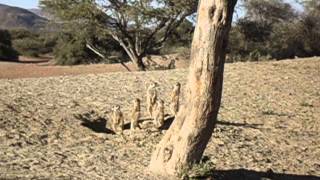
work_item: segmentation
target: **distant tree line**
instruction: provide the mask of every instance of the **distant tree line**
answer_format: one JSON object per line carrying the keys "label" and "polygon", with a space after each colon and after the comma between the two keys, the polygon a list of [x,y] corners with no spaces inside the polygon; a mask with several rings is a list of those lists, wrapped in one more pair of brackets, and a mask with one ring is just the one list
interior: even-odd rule
{"label": "distant tree line", "polygon": [[228,49],[228,60],[232,62],[237,61],[244,61],[248,60],[255,61],[273,59],[282,59],[298,57],[302,57],[319,56],[320,54],[320,1],[316,0],[301,1],[304,8],[304,12],[299,12],[293,8],[290,4],[286,3],[282,0],[247,0],[243,2],[243,6],[246,11],[245,16],[237,20],[234,24],[230,34],[230,41]]}
{"label": "distant tree line", "polygon": [[[181,4],[180,1],[158,0],[149,0],[136,4],[124,4],[130,1],[111,1],[116,4],[100,6],[106,10],[101,12],[97,10],[97,4],[85,0],[81,3],[70,1],[54,0],[56,1],[42,1],[44,8],[58,17],[53,31],[33,32],[21,30],[0,31],[0,59],[16,59],[18,55],[37,57],[46,54],[53,55],[57,65],[70,65],[94,63],[115,63],[132,61],[143,70],[145,65],[139,64],[143,57],[150,54],[159,54],[157,55],[176,53],[189,54],[194,27],[194,22],[196,1],[189,0]],[[230,32],[229,45],[227,49],[227,62],[248,61],[257,61],[273,59],[282,59],[302,57],[320,56],[320,0],[299,0],[304,10],[299,12],[283,0],[243,0],[240,7],[245,14],[234,21]],[[156,2],[163,5],[162,9],[149,3]],[[169,11],[162,15],[164,10]],[[127,8],[119,8],[120,5]],[[62,5],[67,8],[62,9]],[[72,10],[68,9],[72,5]]]}
{"label": "distant tree line", "polygon": [[29,57],[39,57],[39,56],[52,53],[56,45],[57,40],[57,36],[53,33],[43,32],[34,32],[24,29],[14,29],[10,30],[0,30],[0,60],[14,61],[18,61],[18,56],[21,55]]}

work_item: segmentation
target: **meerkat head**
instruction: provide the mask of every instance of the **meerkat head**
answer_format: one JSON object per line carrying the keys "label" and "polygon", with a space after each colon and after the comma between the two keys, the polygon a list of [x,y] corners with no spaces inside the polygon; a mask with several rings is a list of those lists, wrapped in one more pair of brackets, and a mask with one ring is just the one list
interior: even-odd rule
{"label": "meerkat head", "polygon": [[120,106],[119,105],[115,105],[112,107],[112,111],[119,111],[120,110]]}
{"label": "meerkat head", "polygon": [[150,87],[150,88],[154,88],[158,86],[158,83],[156,82],[151,82]]}
{"label": "meerkat head", "polygon": [[181,86],[181,85],[178,81],[175,85],[175,87],[180,88]]}
{"label": "meerkat head", "polygon": [[136,104],[140,104],[140,100],[141,99],[137,98],[133,100],[133,103]]}
{"label": "meerkat head", "polygon": [[160,99],[161,100],[157,100],[159,101],[157,102],[159,106],[163,106],[164,105],[164,101]]}

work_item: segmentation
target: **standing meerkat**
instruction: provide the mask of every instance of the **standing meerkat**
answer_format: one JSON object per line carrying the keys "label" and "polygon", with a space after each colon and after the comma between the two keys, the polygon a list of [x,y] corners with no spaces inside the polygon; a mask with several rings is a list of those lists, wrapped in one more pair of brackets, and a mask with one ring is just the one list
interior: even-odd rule
{"label": "standing meerkat", "polygon": [[133,100],[133,105],[131,113],[131,123],[130,130],[133,131],[137,129],[138,128],[140,129],[138,122],[139,118],[140,118],[141,112],[140,99],[136,98],[138,99]]}
{"label": "standing meerkat", "polygon": [[155,108],[154,117],[154,123],[158,128],[162,126],[164,123],[165,114],[164,113],[164,102],[163,100],[159,100],[158,99],[157,104]]}
{"label": "standing meerkat", "polygon": [[121,109],[119,105],[114,105],[116,106],[113,106],[111,114],[112,126],[112,128],[115,133],[119,133],[121,134],[123,133],[124,123],[124,117],[122,111],[121,113]]}
{"label": "standing meerkat", "polygon": [[171,94],[171,101],[170,108],[172,115],[176,116],[177,112],[179,111],[180,101],[180,93],[181,85],[178,81],[174,87]]}
{"label": "standing meerkat", "polygon": [[147,110],[151,118],[153,117],[153,114],[154,108],[156,104],[158,94],[157,91],[156,87],[158,86],[156,82],[152,82],[147,89]]}

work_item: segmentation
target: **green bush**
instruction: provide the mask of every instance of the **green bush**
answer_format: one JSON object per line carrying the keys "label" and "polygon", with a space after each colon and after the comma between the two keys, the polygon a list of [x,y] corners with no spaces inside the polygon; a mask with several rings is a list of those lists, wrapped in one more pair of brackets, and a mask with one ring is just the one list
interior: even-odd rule
{"label": "green bush", "polygon": [[42,42],[41,42],[37,39],[29,38],[25,38],[23,39],[18,39],[13,41],[13,45],[18,52],[22,55],[32,57],[39,57],[40,51],[39,51],[42,47]]}
{"label": "green bush", "polygon": [[[80,29],[73,24],[65,27],[64,31],[60,32],[58,36],[59,37],[53,53],[56,61],[56,64],[61,65],[76,65],[81,64],[104,63],[110,64],[113,63],[119,63],[119,61],[125,62],[129,59],[123,49],[118,42],[114,40],[111,36],[93,26],[84,26]],[[104,56],[106,58],[102,58],[93,51],[87,47],[87,44]]]}
{"label": "green bush", "polygon": [[319,22],[320,16],[320,4],[319,7],[319,15],[311,13],[304,16],[303,17],[301,21],[298,24],[299,31],[301,35],[301,37],[304,37],[300,40],[303,42],[304,46],[305,53],[309,56],[320,56],[320,20]]}
{"label": "green bush", "polygon": [[10,33],[12,37],[13,42],[13,46],[19,53],[21,55],[32,57],[38,57],[41,55],[48,54],[52,53],[57,40],[57,36],[56,33],[40,32],[36,33],[28,31],[29,30],[19,29],[13,29],[15,30],[10,30]]}
{"label": "green bush", "polygon": [[37,38],[39,35],[36,33],[30,31],[26,29],[13,29],[9,30],[9,31],[12,38],[12,40],[20,39],[29,38]]}
{"label": "green bush", "polygon": [[41,34],[41,38],[43,41],[42,45],[44,45],[39,50],[41,54],[52,54],[57,43],[58,39],[58,34],[56,33],[46,33],[42,35]]}
{"label": "green bush", "polygon": [[67,33],[63,33],[58,40],[57,44],[54,50],[54,54],[55,60],[57,65],[72,65],[87,64],[100,62],[102,60],[98,56],[90,51],[86,46],[86,40],[83,38],[76,37],[71,34]]}
{"label": "green bush", "polygon": [[0,30],[0,60],[3,60],[14,61],[18,60],[18,54],[14,49],[12,46],[11,37],[10,33],[6,30]]}

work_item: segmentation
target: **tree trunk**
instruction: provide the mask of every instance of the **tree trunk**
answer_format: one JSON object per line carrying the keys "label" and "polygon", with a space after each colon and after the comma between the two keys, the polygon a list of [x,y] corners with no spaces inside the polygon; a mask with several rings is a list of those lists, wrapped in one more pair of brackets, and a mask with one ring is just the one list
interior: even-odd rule
{"label": "tree trunk", "polygon": [[146,69],[146,67],[142,59],[141,55],[138,55],[138,52],[135,50],[139,48],[134,48],[134,47],[131,42],[131,45],[130,42],[126,43],[125,43],[123,39],[119,38],[116,34],[111,34],[114,39],[115,40],[116,40],[125,51],[129,57],[130,59],[140,71],[145,71]]}
{"label": "tree trunk", "polygon": [[143,58],[137,57],[132,60],[135,65],[137,66],[140,71],[145,71],[146,69],[146,67],[142,59]]}
{"label": "tree trunk", "polygon": [[145,71],[146,69],[146,67],[143,61],[143,58],[137,55],[137,53],[133,52],[135,51],[131,49],[127,47],[124,49],[129,49],[125,51],[128,55],[130,59],[138,69],[140,71]]}
{"label": "tree trunk", "polygon": [[221,101],[223,81],[224,64],[228,39],[228,35],[231,25],[234,8],[237,0],[201,0],[199,5],[198,14],[198,20],[193,40],[191,55],[191,61],[188,80],[186,88],[186,104],[178,113],[175,120],[161,141],[152,155],[149,168],[153,173],[162,174],[177,175],[181,170],[190,168],[192,164],[199,162],[212,135],[216,123]]}

